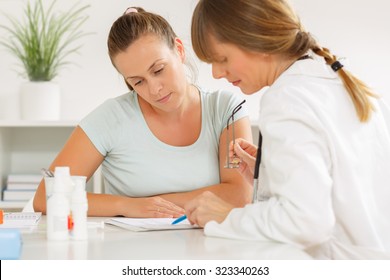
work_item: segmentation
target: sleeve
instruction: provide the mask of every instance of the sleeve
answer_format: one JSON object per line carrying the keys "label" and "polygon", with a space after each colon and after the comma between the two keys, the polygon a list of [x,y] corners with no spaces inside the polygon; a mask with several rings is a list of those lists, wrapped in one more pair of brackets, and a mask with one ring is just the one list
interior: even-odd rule
{"label": "sleeve", "polygon": [[96,148],[103,156],[106,156],[111,150],[114,144],[114,140],[118,138],[117,137],[115,130],[116,125],[119,121],[116,112],[119,112],[116,109],[116,104],[115,100],[111,99],[105,102],[89,114],[83,119],[81,121],[79,125],[83,130]]}
{"label": "sleeve", "polygon": [[[211,103],[212,108],[209,108],[210,112],[214,112],[214,118],[215,122],[214,127],[219,130],[215,132],[220,135],[227,125],[228,120],[232,115],[233,111],[240,103],[244,101],[244,98],[238,94],[233,93],[228,91],[220,90],[217,95],[215,93],[214,99]],[[237,111],[234,115],[234,121],[238,120],[249,115],[247,107],[245,103],[241,105],[241,109]],[[231,118],[229,124],[231,124]]]}
{"label": "sleeve", "polygon": [[376,102],[377,103],[375,108],[378,107],[381,112],[383,117],[383,121],[385,125],[386,128],[387,126],[387,130],[390,131],[390,107],[389,105],[383,97],[376,100],[372,98],[372,102]]}
{"label": "sleeve", "polygon": [[237,239],[267,241],[272,240],[297,245],[303,248],[325,241],[330,235],[335,221],[331,199],[332,185],[330,155],[324,127],[311,108],[295,97],[291,95],[289,99],[271,98],[267,101],[263,100],[263,106],[260,117],[260,126],[263,137],[263,159],[260,172],[260,188],[265,188],[269,195],[269,199],[232,210],[222,224],[212,221],[205,225],[205,235],[216,236]]}

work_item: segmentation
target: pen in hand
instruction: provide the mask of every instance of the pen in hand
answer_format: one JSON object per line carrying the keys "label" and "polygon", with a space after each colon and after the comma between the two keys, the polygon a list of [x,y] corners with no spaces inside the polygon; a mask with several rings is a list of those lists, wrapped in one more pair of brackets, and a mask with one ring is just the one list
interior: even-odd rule
{"label": "pen in hand", "polygon": [[188,216],[184,215],[178,218],[172,222],[172,225],[174,225],[181,222],[182,221],[188,218],[186,217]]}
{"label": "pen in hand", "polygon": [[262,148],[262,135],[260,131],[259,130],[258,147],[256,159],[254,173],[253,192],[252,204],[253,203],[255,203],[258,199],[258,184],[259,170],[261,162]]}

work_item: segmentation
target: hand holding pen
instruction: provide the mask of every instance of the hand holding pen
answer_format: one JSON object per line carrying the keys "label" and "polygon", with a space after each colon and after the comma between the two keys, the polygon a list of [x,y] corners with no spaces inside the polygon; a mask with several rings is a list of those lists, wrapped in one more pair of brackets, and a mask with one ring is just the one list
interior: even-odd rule
{"label": "hand holding pen", "polygon": [[218,196],[213,193],[209,191],[206,191],[201,194],[190,201],[185,205],[186,214],[187,218],[191,224],[195,224],[201,227],[204,227],[206,223],[212,220],[219,223],[223,222],[226,217],[233,208],[235,208],[233,205],[225,201]]}
{"label": "hand holding pen", "polygon": [[257,202],[258,190],[258,181],[260,165],[261,161],[262,149],[262,135],[259,131],[258,142],[258,147],[247,141],[243,139],[236,139],[234,146],[232,144],[229,152],[229,156],[238,155],[241,159],[240,166],[238,170],[249,183],[253,183],[253,194],[252,203]]}

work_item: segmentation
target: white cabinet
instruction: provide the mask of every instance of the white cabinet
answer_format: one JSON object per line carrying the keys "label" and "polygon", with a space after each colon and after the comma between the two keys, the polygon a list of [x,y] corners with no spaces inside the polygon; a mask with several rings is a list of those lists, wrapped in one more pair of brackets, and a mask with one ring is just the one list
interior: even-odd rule
{"label": "white cabinet", "polygon": [[[41,169],[48,167],[62,148],[78,122],[76,121],[33,121],[0,121],[0,170],[1,190],[5,187],[8,174],[39,174]],[[87,185],[87,190],[94,192],[101,192],[100,168]],[[22,208],[26,202],[10,202],[0,201],[0,209]]]}

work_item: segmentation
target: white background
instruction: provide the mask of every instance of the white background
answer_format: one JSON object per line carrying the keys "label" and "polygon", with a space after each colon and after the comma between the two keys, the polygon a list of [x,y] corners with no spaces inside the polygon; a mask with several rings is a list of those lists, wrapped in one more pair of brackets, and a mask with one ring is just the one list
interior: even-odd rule
{"label": "white background", "polygon": [[[79,120],[105,100],[119,95],[127,91],[120,76],[112,66],[107,55],[106,39],[110,28],[114,20],[129,6],[142,6],[147,10],[161,14],[170,22],[178,35],[183,40],[187,47],[187,52],[195,59],[191,50],[190,35],[190,24],[192,12],[197,0],[143,0],[133,1],[125,0],[103,1],[81,0],[59,0],[57,4],[58,9],[66,9],[76,2],[92,5],[88,10],[89,18],[84,27],[84,31],[94,33],[82,40],[84,44],[79,54],[72,55],[69,60],[77,63],[62,70],[55,80],[60,84],[62,92],[62,107],[61,118],[65,120]],[[348,68],[371,87],[379,94],[390,100],[390,86],[388,82],[390,78],[390,37],[389,33],[390,19],[389,15],[390,1],[376,0],[366,1],[344,0],[311,1],[307,0],[291,0],[292,3],[298,12],[307,30],[313,34],[322,45],[329,48],[338,56],[347,58]],[[20,84],[26,81],[16,73],[18,61],[0,47],[0,119],[19,119],[18,95]],[[222,87],[239,93],[239,89],[235,88],[224,80],[214,80],[211,76],[211,67],[196,60],[199,71],[198,84],[204,87],[213,89]],[[28,0],[0,0],[0,23],[6,23],[3,13],[10,14],[22,19],[23,9]],[[252,120],[256,120],[259,95],[247,98]],[[5,32],[0,29],[0,36],[4,38]],[[45,5],[52,0],[44,0]]]}

